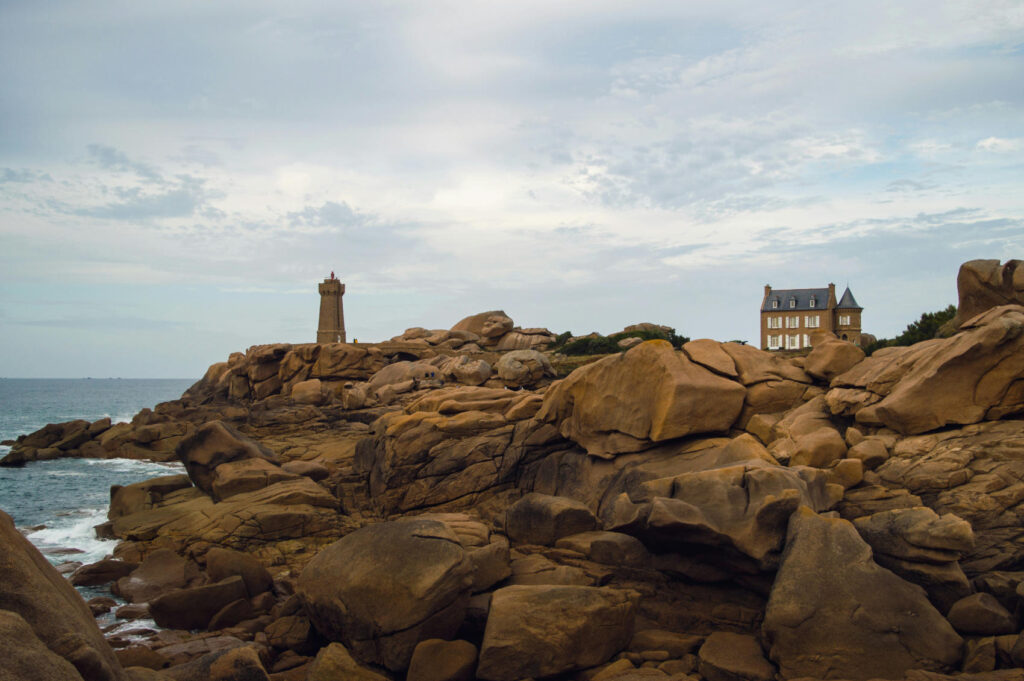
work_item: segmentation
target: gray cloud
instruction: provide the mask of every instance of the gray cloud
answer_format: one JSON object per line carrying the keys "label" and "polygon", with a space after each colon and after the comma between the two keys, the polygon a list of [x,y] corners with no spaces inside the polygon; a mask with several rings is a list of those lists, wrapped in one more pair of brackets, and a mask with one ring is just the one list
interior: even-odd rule
{"label": "gray cloud", "polygon": [[287,220],[294,226],[308,226],[342,228],[360,226],[368,224],[371,220],[370,216],[362,214],[354,210],[345,202],[326,201],[319,206],[306,206],[303,210],[287,213]]}
{"label": "gray cloud", "polygon": [[163,176],[150,165],[130,159],[126,154],[113,147],[96,144],[90,144],[87,148],[91,160],[103,169],[124,172],[131,172],[135,174],[141,179],[156,183],[163,183]]}
{"label": "gray cloud", "polygon": [[2,168],[0,171],[0,184],[7,183],[20,183],[53,182],[52,177],[47,173],[36,170],[23,168],[21,169]]}

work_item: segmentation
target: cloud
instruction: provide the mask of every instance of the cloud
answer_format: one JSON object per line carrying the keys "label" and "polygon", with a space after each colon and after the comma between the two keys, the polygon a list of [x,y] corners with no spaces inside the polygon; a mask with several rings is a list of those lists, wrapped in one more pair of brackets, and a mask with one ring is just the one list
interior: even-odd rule
{"label": "cloud", "polygon": [[1019,151],[1024,148],[1024,138],[1012,138],[1012,139],[993,137],[988,137],[977,142],[976,147],[982,150],[994,153],[1007,153]]}
{"label": "cloud", "polygon": [[142,179],[151,182],[159,183],[163,182],[163,178],[159,172],[149,165],[141,162],[131,160],[126,154],[113,147],[96,144],[90,144],[87,148],[90,157],[100,168],[122,172],[132,172]]}
{"label": "cloud", "polygon": [[104,193],[113,193],[119,200],[99,205],[77,206],[54,200],[49,205],[59,212],[82,217],[121,221],[147,221],[163,219],[192,217],[198,213],[209,219],[217,220],[223,217],[223,212],[208,204],[209,200],[216,195],[206,189],[204,180],[182,174],[172,182],[161,181],[159,189],[155,191],[144,187],[106,187]]}
{"label": "cloud", "polygon": [[345,202],[326,201],[319,206],[307,206],[302,210],[287,213],[287,219],[294,226],[341,228],[360,226],[368,224],[371,220],[369,216],[356,212]]}
{"label": "cloud", "polygon": [[0,171],[0,184],[7,183],[21,183],[52,182],[52,177],[48,174],[41,171],[23,168],[21,169],[2,168]]}

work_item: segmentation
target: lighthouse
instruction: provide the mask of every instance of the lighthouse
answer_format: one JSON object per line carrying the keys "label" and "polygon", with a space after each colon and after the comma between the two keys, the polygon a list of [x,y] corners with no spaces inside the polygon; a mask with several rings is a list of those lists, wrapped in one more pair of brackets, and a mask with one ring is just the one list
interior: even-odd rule
{"label": "lighthouse", "polygon": [[320,295],[320,312],[316,343],[327,343],[346,342],[346,333],[345,329],[342,298],[345,292],[345,285],[338,280],[332,270],[329,278],[325,279],[318,287]]}

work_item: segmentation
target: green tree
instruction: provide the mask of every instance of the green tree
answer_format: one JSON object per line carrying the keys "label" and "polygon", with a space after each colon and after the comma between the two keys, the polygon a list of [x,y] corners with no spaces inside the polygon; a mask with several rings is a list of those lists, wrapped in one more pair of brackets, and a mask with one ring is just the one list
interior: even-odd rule
{"label": "green tree", "polygon": [[955,317],[957,310],[956,305],[950,305],[946,308],[935,312],[927,312],[922,314],[920,319],[908,325],[902,334],[892,339],[880,339],[864,349],[869,356],[876,350],[884,347],[901,346],[906,346],[935,338],[942,326]]}

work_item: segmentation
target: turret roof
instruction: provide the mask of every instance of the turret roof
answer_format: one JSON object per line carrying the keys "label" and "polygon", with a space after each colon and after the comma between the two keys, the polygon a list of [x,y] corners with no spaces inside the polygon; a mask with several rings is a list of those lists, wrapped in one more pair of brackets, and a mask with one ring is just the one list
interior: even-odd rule
{"label": "turret roof", "polygon": [[852,293],[849,287],[847,287],[837,305],[837,309],[847,309],[862,310],[863,308],[859,306]]}

